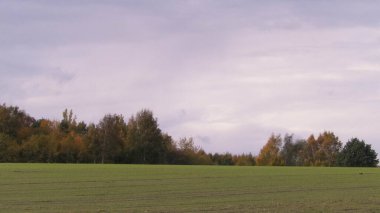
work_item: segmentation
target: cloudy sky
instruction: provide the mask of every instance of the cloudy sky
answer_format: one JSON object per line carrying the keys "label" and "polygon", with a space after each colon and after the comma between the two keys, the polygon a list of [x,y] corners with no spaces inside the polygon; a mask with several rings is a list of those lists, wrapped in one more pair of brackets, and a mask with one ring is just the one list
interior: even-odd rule
{"label": "cloudy sky", "polygon": [[29,0],[25,1],[1,0],[0,5],[0,102],[18,106],[36,118],[60,119],[62,111],[66,108],[72,109],[80,121],[97,122],[107,113],[123,114],[127,118],[143,108],[151,109],[158,119],[161,129],[176,138],[192,135],[198,145],[210,152],[258,153],[271,133],[293,133],[300,138],[327,130],[335,132],[344,143],[351,137],[363,138],[380,153],[380,1],[250,1],[205,0],[193,1],[143,1],[98,1],[94,0],[52,1]]}

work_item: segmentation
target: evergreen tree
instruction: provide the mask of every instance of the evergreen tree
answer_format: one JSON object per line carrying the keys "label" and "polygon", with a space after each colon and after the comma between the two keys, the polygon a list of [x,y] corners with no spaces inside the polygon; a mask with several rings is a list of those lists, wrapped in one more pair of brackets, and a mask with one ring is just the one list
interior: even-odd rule
{"label": "evergreen tree", "polygon": [[355,167],[376,167],[379,162],[377,158],[377,153],[371,147],[371,145],[367,144],[362,140],[356,139],[358,138],[354,138],[349,141],[348,141],[339,155],[338,160],[338,164],[342,166]]}

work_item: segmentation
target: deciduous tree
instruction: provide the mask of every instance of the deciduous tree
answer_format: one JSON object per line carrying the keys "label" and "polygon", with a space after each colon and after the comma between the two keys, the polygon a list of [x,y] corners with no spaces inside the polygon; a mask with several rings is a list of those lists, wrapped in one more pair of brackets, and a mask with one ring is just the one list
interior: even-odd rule
{"label": "deciduous tree", "polygon": [[127,154],[130,162],[135,163],[151,163],[149,164],[165,163],[168,150],[167,143],[166,145],[163,136],[159,127],[158,126],[157,119],[153,117],[153,112],[145,109],[137,113],[136,116],[132,116],[129,121],[127,127],[128,131],[126,144]]}
{"label": "deciduous tree", "polygon": [[282,142],[281,137],[280,135],[276,135],[272,134],[268,141],[261,150],[259,155],[256,160],[257,164],[257,165],[264,166],[268,165],[275,166],[282,165],[283,163],[280,156],[280,151]]}
{"label": "deciduous tree", "polygon": [[335,166],[336,164],[337,157],[339,153],[342,146],[342,144],[337,136],[332,132],[322,132],[324,133],[320,134],[317,140],[319,151],[318,149],[318,154],[317,159],[318,165],[329,166]]}
{"label": "deciduous tree", "polygon": [[6,134],[14,139],[20,144],[27,139],[31,135],[32,131],[32,126],[35,121],[35,119],[24,112],[17,107],[15,106],[7,106],[4,104],[0,106],[0,133]]}
{"label": "deciduous tree", "polygon": [[101,163],[110,162],[120,161],[121,155],[123,152],[127,131],[127,127],[124,120],[123,116],[114,114],[114,115],[109,114],[104,116],[97,126],[97,130],[98,132],[97,136],[99,137],[96,142],[99,143],[99,148],[101,159]]}

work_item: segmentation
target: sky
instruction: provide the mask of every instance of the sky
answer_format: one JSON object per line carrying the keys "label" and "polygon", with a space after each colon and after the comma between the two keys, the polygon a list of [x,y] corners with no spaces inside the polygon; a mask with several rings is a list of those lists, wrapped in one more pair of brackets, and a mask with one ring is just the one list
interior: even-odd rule
{"label": "sky", "polygon": [[64,108],[72,109],[78,120],[97,123],[106,113],[121,114],[127,119],[141,109],[151,109],[158,120],[161,129],[176,138],[193,137],[196,144],[204,148],[207,152],[258,153],[272,133],[278,134],[293,133],[296,138],[303,138],[326,131],[333,131],[345,144],[352,136],[365,140],[380,154],[380,1],[368,0],[355,1],[343,0],[298,1],[204,0],[182,1],[112,0],[108,1],[88,0],[49,1],[37,0],[20,1],[16,0],[0,0],[0,102],[18,106],[35,118],[61,119]]}

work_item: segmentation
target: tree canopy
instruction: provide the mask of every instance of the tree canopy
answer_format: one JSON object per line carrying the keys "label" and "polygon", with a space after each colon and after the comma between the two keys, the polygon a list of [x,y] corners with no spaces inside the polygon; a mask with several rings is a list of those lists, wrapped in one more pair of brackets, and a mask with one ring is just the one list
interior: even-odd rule
{"label": "tree canopy", "polygon": [[160,129],[159,124],[152,111],[145,109],[141,110],[129,118],[127,124],[122,114],[106,114],[97,124],[93,123],[78,122],[76,116],[72,110],[65,109],[62,114],[62,119],[58,121],[46,119],[36,119],[26,113],[15,106],[8,106],[3,103],[0,107],[0,162],[49,162],[72,163],[126,163],[149,164],[186,164],[233,165],[288,166],[374,166],[378,165],[377,154],[368,144],[356,138],[352,139],[342,148],[342,144],[337,136],[332,132],[325,131],[317,136],[311,135],[306,139],[295,139],[291,133],[284,136],[272,134],[257,157],[249,153],[238,154],[224,153],[207,153],[190,138],[185,137],[174,140],[171,136]]}
{"label": "tree canopy", "polygon": [[362,140],[360,140],[356,138],[353,138],[347,142],[342,151],[339,155],[338,160],[338,164],[342,166],[353,167],[376,167],[379,162],[377,158],[377,153],[371,147],[371,145],[367,144]]}

